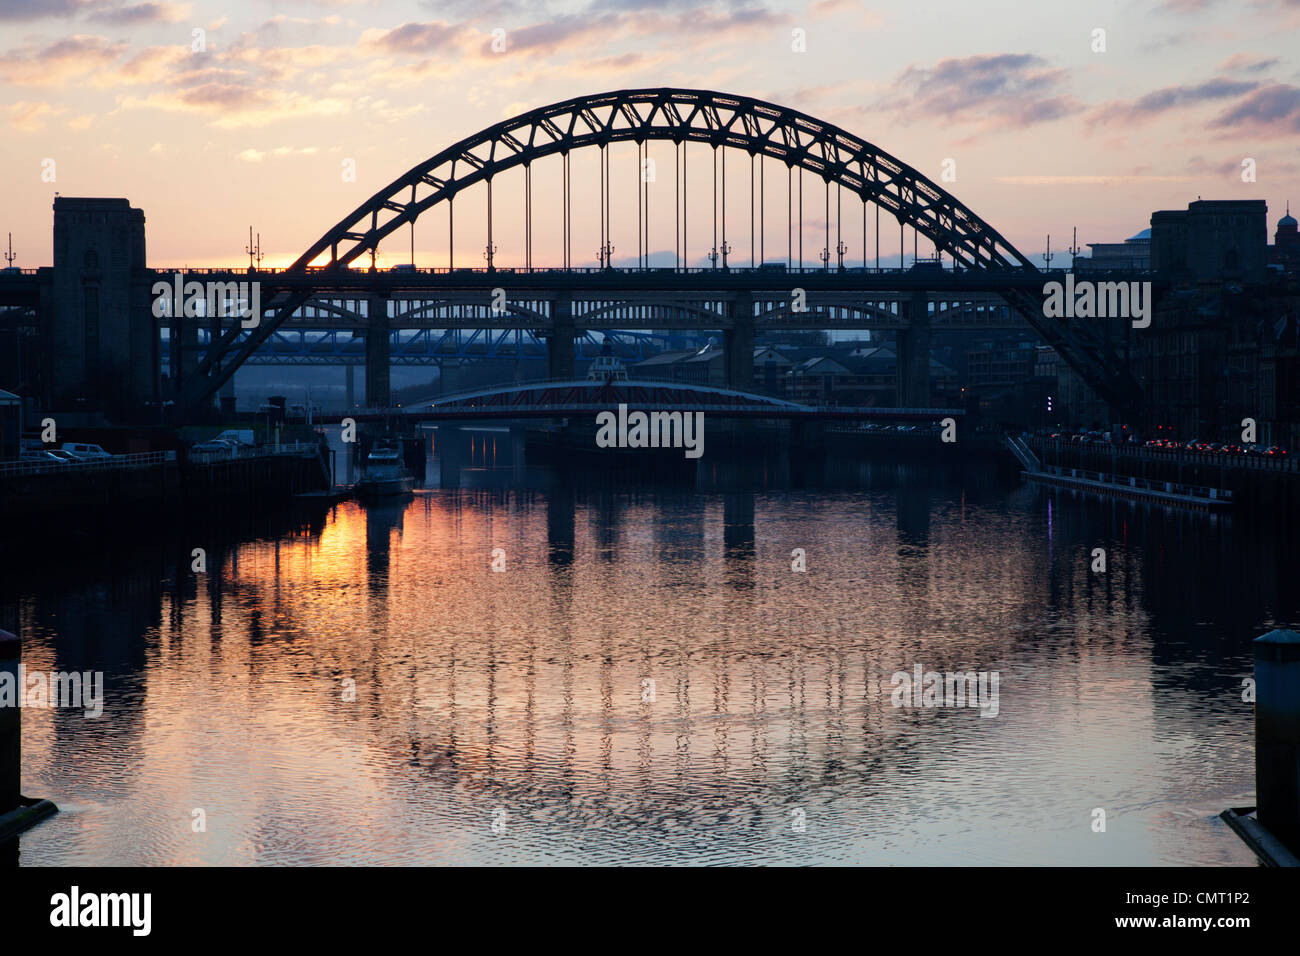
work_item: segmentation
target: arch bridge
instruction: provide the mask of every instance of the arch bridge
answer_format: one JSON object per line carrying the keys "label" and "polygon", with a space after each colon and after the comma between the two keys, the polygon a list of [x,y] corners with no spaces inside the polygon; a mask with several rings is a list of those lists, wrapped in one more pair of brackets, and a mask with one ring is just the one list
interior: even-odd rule
{"label": "arch bridge", "polygon": [[[741,389],[753,378],[749,362],[756,330],[782,327],[865,328],[874,302],[892,302],[905,405],[925,405],[935,303],[965,303],[950,315],[976,315],[993,296],[1042,337],[1103,399],[1123,410],[1137,406],[1141,393],[1114,346],[1120,328],[1093,320],[1072,322],[1043,315],[1042,284],[1060,273],[1042,273],[992,226],[920,172],[861,137],[805,113],[752,98],[702,90],[654,88],[582,96],[526,112],[450,145],[387,184],[322,235],[287,270],[258,272],[264,311],[256,328],[216,327],[210,345],[179,380],[181,409],[205,402],[310,300],[353,295],[366,299],[367,373],[373,403],[384,404],[394,305],[421,293],[433,306],[430,321],[448,321],[447,311],[467,305],[490,310],[496,321],[532,328],[546,337],[553,376],[572,375],[573,339],[586,329],[612,327],[648,304],[694,311],[692,321],[723,333],[729,385]],[[574,264],[573,167],[576,156],[593,158],[600,174],[585,174],[600,212],[595,268]],[[485,269],[456,268],[456,210],[473,195],[482,199]],[[415,225],[423,215],[441,219],[446,212],[445,268],[415,268]],[[511,266],[501,252],[493,187],[506,172],[518,177],[508,211],[520,214]],[[534,258],[534,214],[544,205],[557,215],[559,262],[541,265]],[[381,244],[396,246],[409,227],[411,262],[388,270],[377,267]],[[636,216],[614,217],[623,204],[610,203],[616,171],[636,195]],[[805,267],[804,246],[810,227],[804,213],[805,180],[811,178],[814,240],[810,255],[821,267]],[[728,211],[727,182],[740,156],[742,209]],[[557,182],[540,205],[533,203],[533,180],[549,173]],[[633,229],[637,256],[614,262],[614,234],[630,250]],[[898,229],[898,244],[881,236],[881,210]],[[652,237],[666,249],[669,230],[674,234],[671,262],[652,252]],[[749,267],[734,227],[748,220]],[[770,248],[785,252],[784,263],[767,263],[770,219],[775,218]],[[671,177],[656,174],[658,160],[673,163]],[[695,196],[702,191],[711,211],[702,216]],[[904,269],[910,229],[913,267]],[[637,162],[611,166],[612,153]],[[711,168],[699,186],[701,157]],[[779,214],[773,218],[768,178]],[[922,238],[933,256],[921,259]]]}
{"label": "arch bridge", "polygon": [[604,381],[581,379],[563,379],[489,387],[449,395],[421,405],[322,416],[321,422],[338,423],[347,417],[358,422],[391,422],[468,421],[555,418],[592,415],[626,405],[629,410],[703,413],[711,417],[800,421],[876,420],[902,422],[935,422],[947,417],[964,418],[963,409],[827,405],[812,405],[741,390],[696,384],[643,380]]}

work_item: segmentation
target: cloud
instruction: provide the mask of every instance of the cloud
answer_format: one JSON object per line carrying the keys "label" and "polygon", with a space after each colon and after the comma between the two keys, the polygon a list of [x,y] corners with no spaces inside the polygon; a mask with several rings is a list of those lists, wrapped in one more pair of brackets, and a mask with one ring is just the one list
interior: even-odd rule
{"label": "cloud", "polygon": [[1099,106],[1089,120],[1089,125],[1139,122],[1175,109],[1238,96],[1256,89],[1260,84],[1252,81],[1236,80],[1219,77],[1194,85],[1172,86],[1152,91],[1131,102],[1113,101]]}
{"label": "cloud", "polygon": [[57,41],[43,48],[27,46],[0,54],[0,79],[15,85],[44,86],[61,85],[92,71],[115,62],[128,47],[126,41],[111,41],[104,37],[78,34]]}
{"label": "cloud", "polygon": [[268,156],[277,157],[314,155],[319,152],[319,147],[298,147],[280,146],[267,151],[248,148],[239,153],[237,158],[242,161],[252,163],[261,163]]}
{"label": "cloud", "polygon": [[11,125],[22,132],[36,132],[43,129],[46,121],[64,112],[63,108],[57,108],[46,102],[32,102],[20,101],[9,106],[9,120]]}
{"label": "cloud", "polygon": [[185,68],[211,61],[210,55],[192,53],[188,45],[177,45],[146,47],[129,60],[110,69],[101,70],[91,81],[91,85],[115,87],[119,86],[160,84],[174,81],[174,77]]}
{"label": "cloud", "polygon": [[25,21],[50,18],[61,18],[75,16],[85,5],[85,0],[4,0],[0,5],[0,21]]}
{"label": "cloud", "polygon": [[1210,122],[1210,128],[1240,130],[1261,136],[1290,136],[1300,133],[1300,88],[1285,84],[1275,84],[1255,90]]}
{"label": "cloud", "polygon": [[840,14],[851,13],[857,15],[859,25],[876,26],[884,25],[884,17],[877,12],[866,9],[862,3],[857,0],[817,0],[808,6],[808,15],[815,19],[834,17]]}
{"label": "cloud", "polygon": [[145,97],[124,97],[119,102],[120,109],[156,109],[170,112],[193,113],[214,117],[211,125],[225,129],[259,127],[283,120],[294,119],[332,117],[346,113],[351,109],[347,101],[331,98],[321,98],[290,91],[264,89],[229,83],[209,83],[187,90],[158,92]]}
{"label": "cloud", "polygon": [[[675,52],[700,46],[716,46],[721,38],[737,45],[756,32],[792,21],[790,15],[773,11],[753,0],[734,0],[701,7],[685,0],[652,3],[632,2],[595,2],[575,13],[569,9],[523,26],[501,27],[497,21],[508,22],[508,18],[489,19],[480,14],[459,23],[436,21],[406,23],[388,30],[368,30],[361,37],[361,47],[386,54],[402,56],[454,56],[456,67],[516,65],[519,57],[549,59],[548,68],[557,57],[579,62],[595,51],[617,56],[609,50],[613,43],[631,38],[657,36],[671,38]],[[493,29],[504,29],[505,53],[493,49]],[[546,9],[535,4],[519,5],[517,15],[536,15]],[[472,23],[483,23],[483,30],[472,27]]]}
{"label": "cloud", "polygon": [[88,15],[87,20],[104,23],[114,26],[135,26],[154,23],[170,23],[179,22],[189,15],[189,6],[160,2],[144,2],[139,4],[113,7],[97,10]]}
{"label": "cloud", "polygon": [[[607,13],[594,16],[579,14],[562,16],[508,32],[506,36],[506,52],[547,55],[584,52],[591,47],[582,45],[586,39],[600,39],[603,45],[626,30],[632,21],[627,14]],[[490,54],[491,37],[489,33],[480,42],[480,53]]]}
{"label": "cloud", "polygon": [[1139,184],[1159,182],[1183,182],[1192,181],[1195,177],[1189,176],[1132,174],[1122,174],[1106,175],[1027,175],[994,177],[994,182],[1016,185],[1033,185],[1050,186]]}
{"label": "cloud", "polygon": [[1025,127],[1051,121],[1077,112],[1083,108],[1073,97],[1060,91],[1065,72],[1051,67],[1042,58],[1028,54],[995,54],[945,59],[928,68],[909,66],[897,79],[879,108],[894,111],[903,122],[918,118],[963,122],[991,118],[993,127]]}
{"label": "cloud", "polygon": [[1240,172],[1242,167],[1239,159],[1231,159],[1217,163],[1208,161],[1203,157],[1197,156],[1188,160],[1186,164],[1187,171],[1194,176],[1203,177],[1209,176],[1224,177],[1230,176],[1235,178]]}
{"label": "cloud", "polygon": [[169,3],[164,0],[149,0],[134,4],[125,3],[121,0],[0,0],[0,21],[30,21],[42,19],[67,19],[82,17],[86,20],[117,26],[132,26],[153,23],[179,22],[189,14],[189,5]]}
{"label": "cloud", "polygon": [[1277,58],[1258,57],[1247,54],[1237,54],[1225,61],[1219,68],[1224,71],[1249,72],[1261,72],[1275,65],[1279,62]]}
{"label": "cloud", "polygon": [[468,38],[467,31],[460,27],[440,22],[410,22],[389,30],[368,30],[361,37],[361,45],[384,53],[397,54],[428,54],[455,50]]}

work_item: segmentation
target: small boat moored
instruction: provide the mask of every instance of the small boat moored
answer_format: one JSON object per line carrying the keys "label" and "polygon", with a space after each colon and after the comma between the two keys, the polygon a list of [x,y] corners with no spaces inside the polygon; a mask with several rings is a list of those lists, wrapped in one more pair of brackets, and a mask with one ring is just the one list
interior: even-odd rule
{"label": "small boat moored", "polygon": [[356,486],[356,495],[363,497],[381,497],[410,493],[414,486],[414,477],[404,465],[400,441],[389,438],[377,438],[366,459],[361,477]]}

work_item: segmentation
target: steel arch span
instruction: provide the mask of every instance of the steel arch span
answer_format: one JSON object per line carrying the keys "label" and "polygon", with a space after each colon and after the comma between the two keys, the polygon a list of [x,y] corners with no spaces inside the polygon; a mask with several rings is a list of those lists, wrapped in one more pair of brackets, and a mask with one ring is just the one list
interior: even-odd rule
{"label": "steel arch span", "polygon": [[[702,90],[654,88],[585,95],[542,107],[496,124],[445,149],[411,169],[374,194],[318,239],[287,271],[295,274],[343,269],[429,209],[498,174],[549,156],[624,141],[664,140],[739,149],[809,171],[892,214],[900,225],[909,225],[967,270],[1039,275],[1033,263],[984,220],[923,174],[867,141],[802,112],[752,98]],[[1105,400],[1120,406],[1135,405],[1140,393],[1106,341],[1094,331],[1045,317],[1035,295],[1009,288],[1003,296]],[[182,388],[180,404],[189,408],[210,397],[239,365],[251,355],[310,294],[282,291],[270,300],[260,325],[241,340],[233,328],[205,355]]]}
{"label": "steel arch span", "polygon": [[[564,379],[486,387],[446,396],[414,406],[347,414],[356,421],[386,420],[398,416],[409,422],[419,421],[566,417],[616,410],[621,403],[632,410],[698,412],[720,417],[827,420],[872,418],[899,421],[934,421],[948,416],[964,418],[963,409],[808,405],[768,395],[709,385],[648,380],[610,380]],[[322,416],[322,421],[340,421],[342,416]]]}
{"label": "steel arch span", "polygon": [[1016,268],[1037,271],[1031,261],[957,199],[916,170],[863,139],[806,114],[760,100],[710,91],[656,88],[587,95],[542,107],[496,124],[441,151],[380,190],[322,236],[290,268],[345,266],[378,246],[382,240],[435,204],[453,199],[458,192],[508,170],[554,154],[623,141],[669,140],[738,148],[808,170],[888,210],[969,268]]}

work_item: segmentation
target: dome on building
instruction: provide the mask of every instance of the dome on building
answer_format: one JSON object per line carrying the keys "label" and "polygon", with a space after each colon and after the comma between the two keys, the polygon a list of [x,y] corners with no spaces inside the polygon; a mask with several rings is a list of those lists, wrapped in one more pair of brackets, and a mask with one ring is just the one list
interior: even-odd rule
{"label": "dome on building", "polygon": [[1297,220],[1290,215],[1288,210],[1288,214],[1281,218],[1278,222],[1278,227],[1282,228],[1286,227],[1297,228]]}
{"label": "dome on building", "polygon": [[1126,242],[1145,241],[1149,241],[1151,232],[1150,228],[1146,228],[1125,240]]}

